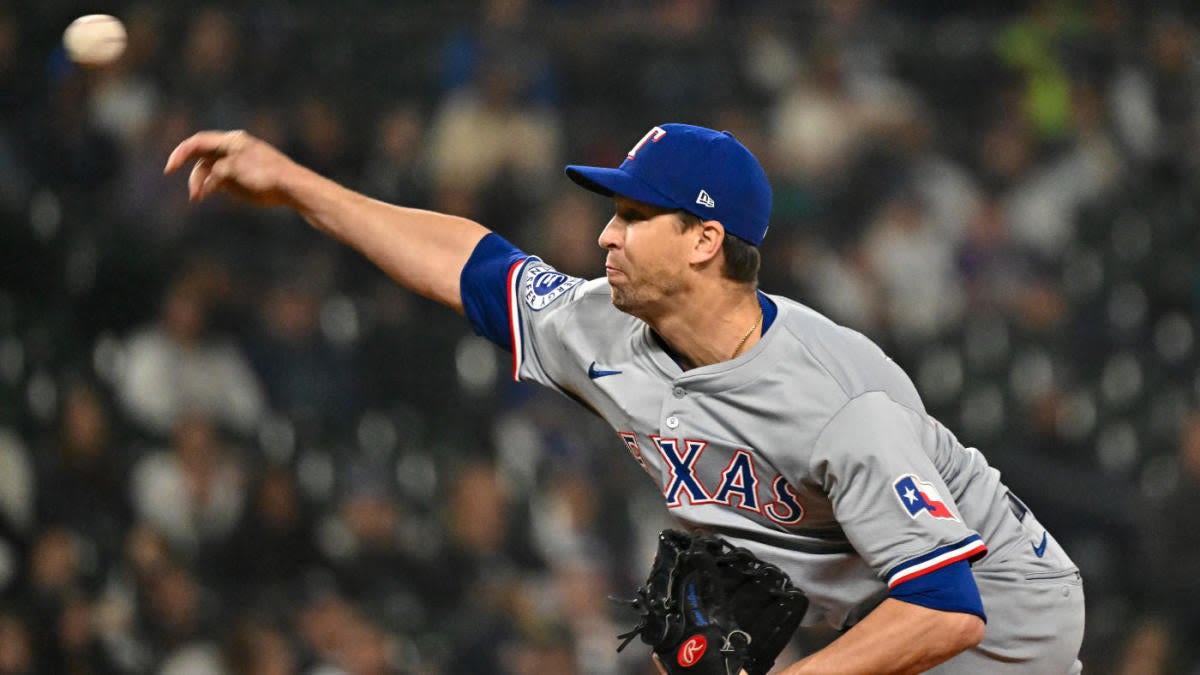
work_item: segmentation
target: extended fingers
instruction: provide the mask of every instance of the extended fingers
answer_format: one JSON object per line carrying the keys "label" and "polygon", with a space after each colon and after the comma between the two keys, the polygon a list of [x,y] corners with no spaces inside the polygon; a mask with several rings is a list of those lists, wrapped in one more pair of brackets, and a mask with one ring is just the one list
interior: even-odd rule
{"label": "extended fingers", "polygon": [[196,161],[188,178],[188,192],[190,200],[195,201],[201,197],[201,189],[211,173],[212,169],[212,160],[202,157]]}
{"label": "extended fingers", "polygon": [[198,201],[202,200],[218,190],[232,174],[232,158],[224,157],[217,159],[203,157],[197,160],[189,176],[188,183],[189,200]]}
{"label": "extended fingers", "polygon": [[213,162],[207,176],[200,185],[200,189],[199,198],[202,199],[210,195],[218,189],[229,178],[232,173],[232,158],[227,157],[223,157]]}
{"label": "extended fingers", "polygon": [[243,131],[203,131],[195,134],[181,142],[170,154],[164,168],[164,173],[172,173],[193,159],[204,158],[217,158],[225,155],[233,150],[238,149],[245,143],[246,135]]}

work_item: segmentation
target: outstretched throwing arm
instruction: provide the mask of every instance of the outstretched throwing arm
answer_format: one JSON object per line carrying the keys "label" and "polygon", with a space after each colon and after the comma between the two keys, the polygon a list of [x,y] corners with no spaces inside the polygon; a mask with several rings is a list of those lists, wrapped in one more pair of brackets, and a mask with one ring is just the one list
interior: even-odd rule
{"label": "outstretched throwing arm", "polygon": [[169,156],[164,171],[169,174],[190,163],[193,167],[187,183],[191,201],[203,200],[221,189],[259,206],[284,206],[295,210],[313,226],[358,250],[402,286],[461,312],[460,272],[477,244],[490,230],[469,219],[381,202],[344,187],[296,163],[269,144],[243,131],[202,131],[181,142]]}

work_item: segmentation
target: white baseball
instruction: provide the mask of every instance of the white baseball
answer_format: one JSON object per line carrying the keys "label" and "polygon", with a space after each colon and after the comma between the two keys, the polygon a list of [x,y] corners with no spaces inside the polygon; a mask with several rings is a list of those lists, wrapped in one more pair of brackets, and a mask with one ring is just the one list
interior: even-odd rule
{"label": "white baseball", "polygon": [[78,64],[89,66],[101,66],[110,64],[118,59],[125,50],[127,39],[126,30],[121,21],[114,16],[103,14],[93,14],[79,17],[68,26],[63,35],[63,43],[69,57]]}

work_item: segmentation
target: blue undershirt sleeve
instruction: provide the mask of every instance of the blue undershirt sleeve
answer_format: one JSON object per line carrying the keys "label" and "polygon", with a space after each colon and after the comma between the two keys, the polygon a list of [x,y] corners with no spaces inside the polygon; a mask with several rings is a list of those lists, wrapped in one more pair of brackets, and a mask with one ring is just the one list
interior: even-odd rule
{"label": "blue undershirt sleeve", "polygon": [[488,233],[477,245],[461,271],[460,280],[460,292],[465,314],[476,332],[502,348],[511,352],[512,344],[508,298],[509,294],[509,276],[514,267],[530,257],[496,233]]}
{"label": "blue undershirt sleeve", "polygon": [[962,560],[898,584],[890,592],[888,597],[936,610],[974,614],[987,622],[981,598],[968,561]]}

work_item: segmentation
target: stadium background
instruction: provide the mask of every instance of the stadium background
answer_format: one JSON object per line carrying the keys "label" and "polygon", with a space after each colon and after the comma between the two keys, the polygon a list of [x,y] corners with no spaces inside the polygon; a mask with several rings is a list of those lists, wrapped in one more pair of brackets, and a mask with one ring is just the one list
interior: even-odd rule
{"label": "stadium background", "polygon": [[[647,673],[645,654],[613,654],[614,636],[631,620],[604,597],[628,594],[643,573],[664,508],[613,432],[564,400],[509,381],[507,360],[452,313],[395,288],[381,273],[286,212],[250,210],[224,198],[189,206],[182,178],[160,175],[169,148],[198,128],[247,128],[325,174],[382,199],[472,216],[572,274],[598,275],[602,258],[594,243],[610,207],[562,179],[564,162],[613,163],[654,123],[680,120],[732,130],[764,160],[777,193],[761,288],[793,296],[874,337],[913,375],[932,413],[982,451],[1061,539],[1084,572],[1089,607],[1085,673],[1200,673],[1200,377],[1197,371],[1200,60],[1195,3],[1098,0],[1025,2],[613,0],[114,2],[8,1],[0,6],[0,673]],[[131,46],[118,66],[91,72],[71,66],[57,42],[72,17],[100,10],[125,19]]]}

